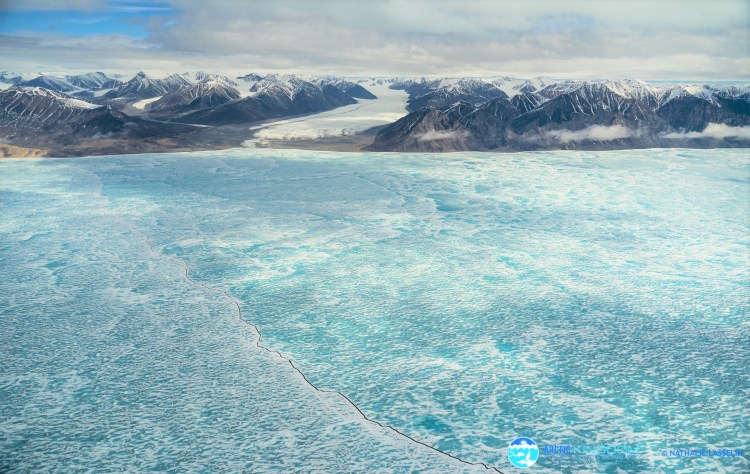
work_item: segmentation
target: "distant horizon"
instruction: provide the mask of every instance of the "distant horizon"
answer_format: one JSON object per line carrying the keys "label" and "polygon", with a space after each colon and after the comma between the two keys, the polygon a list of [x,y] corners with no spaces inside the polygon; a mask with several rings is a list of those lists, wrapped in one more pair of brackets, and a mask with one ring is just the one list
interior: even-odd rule
{"label": "distant horizon", "polygon": [[539,75],[517,75],[499,72],[494,74],[474,75],[447,74],[443,75],[437,74],[404,74],[382,75],[322,73],[313,73],[301,71],[278,71],[199,69],[192,68],[169,70],[149,70],[145,69],[129,70],[94,69],[88,70],[26,70],[7,68],[0,70],[0,74],[28,74],[57,76],[76,75],[91,73],[102,73],[110,77],[121,79],[125,78],[130,79],[141,72],[154,79],[162,79],[174,74],[179,74],[201,72],[226,76],[233,80],[249,74],[257,74],[261,76],[265,76],[274,74],[304,77],[334,77],[352,79],[392,79],[396,78],[417,79],[496,79],[505,77],[513,79],[563,81],[590,81],[588,82],[635,80],[651,83],[704,83],[734,85],[743,85],[750,84],[750,78],[701,79],[697,78],[655,79],[632,76],[609,76],[587,77]]}

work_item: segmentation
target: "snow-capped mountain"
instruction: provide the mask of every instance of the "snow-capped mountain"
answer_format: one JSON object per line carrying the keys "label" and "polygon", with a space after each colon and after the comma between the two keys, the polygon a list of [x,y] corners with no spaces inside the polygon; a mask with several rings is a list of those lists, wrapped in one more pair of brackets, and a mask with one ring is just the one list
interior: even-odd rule
{"label": "snow-capped mountain", "polygon": [[121,81],[113,77],[111,77],[101,72],[91,72],[82,74],[65,76],[65,79],[72,85],[80,89],[89,90],[110,89],[121,84]]}
{"label": "snow-capped mountain", "polygon": [[394,84],[392,88],[405,90],[409,95],[407,110],[414,111],[424,107],[443,107],[459,101],[463,101],[474,104],[478,104],[496,97],[507,97],[507,94],[496,86],[484,80],[463,78],[444,78],[431,80],[423,79],[419,81],[409,80]]}
{"label": "snow-capped mountain", "polygon": [[64,76],[48,75],[41,75],[37,77],[29,80],[20,82],[16,85],[27,87],[42,87],[49,90],[59,92],[68,93],[78,91],[80,88],[74,85]]}
{"label": "snow-capped mountain", "polygon": [[519,113],[525,113],[535,109],[548,100],[547,98],[533,92],[526,92],[513,96],[510,100],[511,103]]}
{"label": "snow-capped mountain", "polygon": [[[109,147],[116,142],[121,144],[116,150],[132,149],[136,150],[143,149],[143,140],[154,139],[163,139],[190,132],[193,128],[182,125],[163,124],[131,117],[108,106],[90,103],[70,96],[40,87],[15,86],[0,92],[0,136],[4,137],[4,141],[17,146],[55,150],[57,155],[76,154],[79,149],[85,151],[89,145],[103,139],[104,146]],[[111,148],[97,148],[105,151]]]}
{"label": "snow-capped mountain", "polygon": [[[11,141],[28,140],[79,143],[95,136],[152,137],[199,135],[198,128],[168,123],[175,122],[215,126],[242,124],[314,113],[377,98],[366,87],[383,85],[406,92],[408,115],[381,130],[371,148],[375,150],[412,150],[421,151],[572,148],[621,148],[651,146],[748,146],[746,130],[750,127],[750,84],[720,84],[649,82],[632,79],[604,80],[560,80],[544,77],[526,79],[507,76],[488,78],[449,77],[437,78],[303,76],[286,74],[247,74],[234,78],[203,71],[181,72],[158,78],[140,72],[129,78],[97,72],[79,74],[23,73],[0,71],[0,90],[2,94],[0,135]],[[709,126],[731,127],[712,134],[703,133]],[[210,141],[223,140],[227,132],[219,132]]]}
{"label": "snow-capped mountain", "polygon": [[227,84],[237,87],[238,83],[226,76],[208,72],[202,71],[190,71],[179,74],[190,83],[195,84],[202,82],[216,81],[219,80]]}
{"label": "snow-capped mountain", "polygon": [[161,96],[185,86],[189,86],[193,83],[181,74],[173,74],[163,79],[153,79],[149,77],[141,71],[131,79],[114,88],[102,96],[102,100],[110,100],[117,99],[121,101],[136,101]]}
{"label": "snow-capped mountain", "polygon": [[[238,123],[317,112],[357,102],[354,97],[374,99],[373,95],[358,83],[340,78],[321,78],[274,74],[264,76],[249,74],[239,77],[236,81],[223,75],[201,71],[194,71],[171,74],[161,78],[152,77],[141,71],[125,81],[97,72],[74,75],[61,75],[43,74],[25,75],[7,72],[0,75],[7,89],[16,83],[30,87],[41,87],[53,91],[65,93],[90,102],[109,105],[116,109],[161,120],[182,120],[208,124],[225,123]],[[240,102],[244,97],[252,100]]]}
{"label": "snow-capped mountain", "polygon": [[291,99],[294,95],[304,91],[310,91],[316,89],[320,89],[320,87],[308,81],[297,75],[279,74],[272,74],[263,77],[262,79],[254,83],[250,88],[250,92],[257,94],[261,92],[276,95],[286,95]]}
{"label": "snow-capped mountain", "polygon": [[359,99],[365,99],[372,100],[377,98],[374,94],[358,83],[349,80],[333,77],[335,78],[318,78],[311,81],[321,87],[328,85],[330,85],[336,88],[352,97]]}
{"label": "snow-capped mountain", "polygon": [[252,73],[248,73],[248,74],[241,76],[237,77],[237,79],[242,81],[255,83],[259,81],[265,76],[261,74]]}
{"label": "snow-capped mountain", "polygon": [[237,77],[236,80],[240,89],[243,93],[247,91],[252,87],[258,82],[262,80],[264,76],[260,74],[249,73],[242,76]]}
{"label": "snow-capped mountain", "polygon": [[627,79],[623,80],[605,80],[601,84],[620,96],[637,100],[647,103],[652,108],[658,106],[661,93],[661,88],[640,80],[634,79]]}
{"label": "snow-capped mountain", "polygon": [[43,73],[16,73],[4,71],[0,75],[0,83],[11,85],[17,85],[27,87],[43,87],[50,90],[71,94],[77,94],[109,88],[119,85],[119,81],[100,72],[95,72],[73,75],[62,75]]}
{"label": "snow-capped mountain", "polygon": [[57,131],[63,130],[71,134],[83,133],[88,135],[111,132],[115,127],[125,125],[121,114],[108,107],[90,103],[40,87],[31,87],[17,86],[0,92],[0,129],[5,133],[24,134]]}
{"label": "snow-capped mountain", "polygon": [[[381,130],[370,149],[393,151],[423,151],[564,148],[586,147],[605,148],[652,147],[684,145],[725,146],[747,146],[747,132],[734,131],[731,127],[750,127],[750,97],[746,86],[688,85],[667,84],[659,86],[636,80],[610,81],[568,81],[545,82],[544,87],[531,91],[535,85],[521,85],[528,91],[513,96],[509,101],[504,95],[479,104],[463,101],[440,107],[423,107]],[[407,86],[416,101],[427,94],[450,90],[425,81]],[[701,134],[711,124],[725,126],[723,134]],[[518,82],[502,79],[507,83]]]}
{"label": "snow-capped mountain", "polygon": [[750,102],[750,84],[742,86],[731,85],[713,86],[709,85],[714,91],[716,96],[720,97],[744,100],[745,102]]}
{"label": "snow-capped mountain", "polygon": [[21,82],[30,80],[40,76],[40,73],[28,72],[4,71],[0,71],[0,84],[5,88],[21,83]]}
{"label": "snow-capped mountain", "polygon": [[637,126],[637,122],[649,119],[653,113],[649,106],[635,99],[618,95],[609,88],[601,84],[590,84],[586,83],[559,94],[554,98],[541,104],[537,108],[527,112],[514,121],[513,128],[518,133],[523,133],[532,129],[543,130],[561,123],[579,127],[595,125],[631,124]]}
{"label": "snow-capped mountain", "polygon": [[512,98],[519,94],[536,92],[545,86],[544,82],[540,80],[534,81],[526,79],[516,78],[506,76],[491,81],[491,84],[503,91],[508,97]]}
{"label": "snow-capped mountain", "polygon": [[219,76],[212,76],[204,75],[196,84],[189,86],[184,86],[166,94],[146,107],[150,117],[166,119],[175,118],[199,110],[216,107],[241,98],[241,94],[233,82],[229,82]]}
{"label": "snow-capped mountain", "polygon": [[724,97],[714,92],[707,94],[705,89],[694,93],[687,91],[678,92],[674,90],[664,95],[668,96],[655,111],[657,115],[677,131],[692,132],[700,132],[710,123],[724,124],[730,126],[745,126],[750,125],[750,103],[747,99]]}
{"label": "snow-capped mountain", "polygon": [[266,75],[250,87],[251,95],[219,106],[191,113],[179,118],[180,122],[210,125],[219,125],[251,122],[269,119],[324,111],[345,105],[356,103],[355,99],[331,85],[317,85],[295,75]]}
{"label": "snow-capped mountain", "polygon": [[573,92],[584,87],[596,84],[603,86],[619,96],[645,102],[652,110],[679,95],[695,95],[711,102],[716,95],[732,98],[743,96],[750,97],[750,90],[749,86],[726,86],[706,84],[678,84],[666,83],[654,84],[635,79],[593,81],[575,80],[557,80],[539,77],[531,79],[526,79],[503,76],[495,79],[473,78],[407,79],[396,81],[391,87],[404,90],[409,94],[408,108],[411,112],[426,106],[445,107],[459,101],[464,101],[477,105],[491,98],[505,96],[512,99],[519,95],[524,96],[516,100],[522,109],[530,110],[555,97]]}

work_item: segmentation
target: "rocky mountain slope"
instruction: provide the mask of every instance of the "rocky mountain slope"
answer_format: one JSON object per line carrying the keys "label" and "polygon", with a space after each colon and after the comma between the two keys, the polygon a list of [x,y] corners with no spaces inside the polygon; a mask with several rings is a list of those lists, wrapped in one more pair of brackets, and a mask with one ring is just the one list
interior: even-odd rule
{"label": "rocky mountain slope", "polygon": [[354,98],[373,100],[378,98],[374,94],[358,83],[339,78],[326,78],[312,81],[321,87],[328,85],[330,85],[338,89],[342,92]]}
{"label": "rocky mountain slope", "polygon": [[179,74],[174,74],[162,79],[155,79],[148,77],[142,70],[129,80],[112,89],[101,97],[102,100],[136,101],[161,96],[185,86],[190,86],[191,82],[186,78]]}
{"label": "rocky mountain slope", "polygon": [[345,105],[357,104],[357,97],[375,99],[373,95],[358,83],[338,78],[304,78],[300,76],[248,74],[233,80],[221,75],[199,71],[173,74],[158,79],[141,72],[126,80],[98,72],[71,75],[21,73],[0,71],[0,143],[7,147],[43,149],[50,153],[74,154],[191,149],[237,146],[249,137],[243,125],[265,120],[321,112]]}
{"label": "rocky mountain slope", "polygon": [[59,150],[89,142],[118,140],[137,141],[147,139],[160,139],[190,132],[193,127],[152,122],[128,116],[108,106],[95,104],[39,87],[15,86],[0,92],[0,134],[2,141],[15,146]]}
{"label": "rocky mountain slope", "polygon": [[196,111],[215,107],[241,99],[241,93],[235,85],[221,78],[205,78],[196,84],[188,86],[183,86],[164,95],[146,107],[150,117],[162,119],[175,119]]}
{"label": "rocky mountain slope", "polygon": [[456,78],[444,78],[446,79],[416,81],[410,80],[394,84],[392,88],[405,90],[409,95],[407,102],[407,110],[412,112],[424,107],[444,107],[460,101],[477,104],[496,97],[509,97],[504,91],[494,85],[478,79]]}
{"label": "rocky mountain slope", "polygon": [[750,146],[750,84],[692,84],[652,83],[636,80],[577,81],[542,78],[523,79],[510,77],[429,79],[368,77],[350,78],[247,73],[234,78],[201,71],[170,74],[159,78],[140,72],[130,78],[98,72],[75,74],[25,73],[0,71],[0,140],[7,145],[27,148],[78,147],[90,142],[117,141],[128,150],[139,149],[138,140],[164,143],[164,149],[176,146],[179,135],[181,146],[238,144],[245,140],[248,124],[327,111],[339,107],[377,99],[367,87],[388,87],[406,92],[408,115],[380,129],[368,131],[367,137],[376,137],[368,149],[384,151],[414,151],[584,149],[660,147],[709,147]]}
{"label": "rocky mountain slope", "polygon": [[35,74],[25,74],[2,72],[0,75],[0,83],[30,87],[42,87],[49,90],[74,95],[97,90],[112,88],[120,85],[120,81],[101,72],[95,72],[73,75]]}
{"label": "rocky mountain slope", "polygon": [[297,76],[277,75],[269,75],[254,83],[251,88],[249,96],[214,107],[191,113],[175,119],[181,122],[208,125],[223,125],[245,123],[324,111],[345,105],[356,103],[356,99],[330,84],[316,85]]}
{"label": "rocky mountain slope", "polygon": [[[436,104],[423,107],[381,130],[369,149],[383,151],[523,150],[568,148],[591,149],[689,146],[694,147],[750,146],[750,95],[747,87],[725,86],[654,86],[642,81],[563,81],[554,83],[517,81],[510,89],[512,97],[498,87],[496,97],[482,102],[482,95],[493,94],[475,84],[464,82],[461,87],[446,87],[441,83],[422,81],[404,86],[411,93],[410,104],[421,104],[426,97]],[[449,104],[444,103],[456,97],[470,98]]]}

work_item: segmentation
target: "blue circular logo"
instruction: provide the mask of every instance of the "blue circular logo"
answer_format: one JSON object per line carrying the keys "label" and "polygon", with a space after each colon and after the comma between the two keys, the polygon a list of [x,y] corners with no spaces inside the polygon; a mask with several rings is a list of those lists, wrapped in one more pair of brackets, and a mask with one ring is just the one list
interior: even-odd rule
{"label": "blue circular logo", "polygon": [[513,465],[519,468],[527,468],[535,464],[539,456],[539,450],[537,444],[532,439],[528,438],[520,437],[511,442],[508,449],[508,458]]}

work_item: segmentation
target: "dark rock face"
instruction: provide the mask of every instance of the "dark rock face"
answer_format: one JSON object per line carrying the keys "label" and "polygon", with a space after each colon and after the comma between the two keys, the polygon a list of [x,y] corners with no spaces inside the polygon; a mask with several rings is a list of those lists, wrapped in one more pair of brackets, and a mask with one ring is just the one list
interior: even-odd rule
{"label": "dark rock face", "polygon": [[264,76],[258,74],[252,73],[250,73],[243,76],[238,76],[237,79],[242,81],[249,82],[256,82],[262,80]]}
{"label": "dark rock face", "polygon": [[324,111],[342,106],[356,103],[355,99],[331,85],[318,86],[312,83],[293,77],[267,77],[256,83],[251,89],[254,95],[222,105],[188,114],[176,119],[181,122],[208,125],[223,125],[253,122],[270,119]]}
{"label": "dark rock face", "polygon": [[461,151],[473,149],[475,144],[466,142],[471,134],[460,120],[461,108],[471,107],[471,104],[463,104],[444,110],[433,107],[423,108],[402,118],[394,123],[386,127],[378,134],[375,143],[369,148],[374,151],[413,151],[428,152]]}
{"label": "dark rock face", "polygon": [[384,128],[377,136],[375,142],[369,149],[385,151],[462,151],[484,149],[494,149],[506,147],[512,134],[510,127],[513,120],[518,116],[518,112],[506,97],[497,97],[477,107],[467,102],[459,102],[450,107],[440,109],[432,107],[421,109]]}
{"label": "dark rock face", "polygon": [[312,80],[312,83],[322,88],[329,85],[334,87],[353,98],[373,100],[378,98],[368,90],[359,84],[354,82],[339,78],[324,77]]}
{"label": "dark rock face", "polygon": [[[750,147],[748,132],[750,125],[750,88],[746,85],[706,84],[696,85],[654,84],[630,79],[607,81],[556,81],[540,78],[528,80],[500,76],[492,82],[470,78],[436,79],[369,78],[369,82],[407,91],[409,116],[363,136],[378,133],[369,149],[387,151],[602,149],[653,147]],[[0,137],[10,144],[28,147],[65,144],[76,147],[84,143],[118,142],[116,146],[103,145],[107,152],[159,150],[183,147],[234,143],[242,124],[322,112],[376,97],[358,82],[334,77],[304,78],[300,76],[247,74],[234,81],[226,77],[206,72],[188,72],[154,80],[142,72],[124,83],[101,72],[60,76],[56,75],[0,72],[0,81],[7,90],[0,92]],[[158,98],[143,108],[136,101]],[[85,154],[80,147],[70,153]]]}
{"label": "dark rock face", "polygon": [[42,74],[32,79],[24,80],[19,77],[8,76],[7,73],[2,74],[1,81],[24,87],[40,87],[57,92],[72,94],[73,93],[85,93],[91,91],[112,88],[122,84],[117,80],[112,78],[101,72],[84,73],[84,74],[60,76],[46,74]]}
{"label": "dark rock face", "polygon": [[24,134],[62,130],[72,133],[80,131],[91,134],[111,131],[113,124],[110,119],[113,111],[109,108],[92,104],[39,87],[35,88],[19,86],[0,92],[0,127],[4,130]]}
{"label": "dark rock face", "polygon": [[720,123],[735,126],[741,126],[750,124],[750,102],[731,98],[715,97],[713,102],[688,94],[685,94],[670,100],[656,110],[656,114],[670,125],[674,129],[685,131],[701,131],[710,123]]}
{"label": "dark rock face", "polygon": [[368,90],[359,84],[348,81],[341,81],[336,84],[332,84],[338,89],[348,95],[354,98],[362,99],[366,99],[371,100],[378,98]]}
{"label": "dark rock face", "polygon": [[150,117],[162,119],[178,118],[183,115],[196,111],[219,106],[240,99],[241,95],[238,89],[220,79],[203,81],[191,86],[184,86],[163,96],[158,100],[148,105],[147,109]]}
{"label": "dark rock face", "polygon": [[17,85],[25,80],[31,78],[24,79],[24,74],[15,72],[7,71],[0,71],[0,83],[8,84],[13,85]]}
{"label": "dark rock face", "polygon": [[445,107],[461,101],[473,104],[478,104],[497,97],[503,97],[507,98],[507,94],[493,85],[480,80],[464,79],[451,80],[447,79],[416,82],[408,81],[397,85],[393,88],[405,90],[409,95],[407,102],[407,110],[412,112],[424,107]]}
{"label": "dark rock face", "polygon": [[74,91],[78,88],[69,82],[66,78],[59,76],[43,75],[30,80],[19,82],[18,85],[24,87],[41,87],[52,91],[65,93]]}
{"label": "dark rock face", "polygon": [[6,137],[13,144],[22,146],[31,144],[49,146],[50,144],[67,145],[94,138],[122,138],[137,139],[175,132],[176,128],[161,124],[130,117],[107,106],[96,105],[62,94],[40,88],[15,87],[0,92],[0,134]]}
{"label": "dark rock face", "polygon": [[111,100],[118,99],[132,101],[147,99],[165,95],[182,87],[191,85],[190,81],[179,75],[175,74],[164,79],[151,79],[144,72],[140,72],[130,80],[114,88],[103,96],[102,100]]}
{"label": "dark rock face", "polygon": [[512,131],[511,126],[514,120],[519,116],[519,112],[507,98],[501,97],[489,101],[472,110],[467,110],[467,112],[462,120],[472,135],[479,143],[480,148],[494,149],[507,147],[508,143],[512,136]]}
{"label": "dark rock face", "polygon": [[[0,82],[11,89],[0,90],[0,136],[5,144],[26,148],[41,149],[52,156],[146,152],[173,150],[208,149],[238,145],[247,138],[247,131],[238,127],[222,127],[213,125],[234,125],[325,111],[338,107],[358,103],[352,95],[376,98],[357,83],[333,78],[324,83],[313,83],[296,76],[246,75],[239,82],[252,95],[243,98],[237,83],[223,76],[198,71],[174,74],[163,79],[154,79],[141,72],[125,83],[99,72],[62,76],[5,72],[0,72]],[[153,98],[157,99],[142,108],[134,102]],[[32,85],[26,87],[12,85],[25,82]],[[211,125],[207,127],[197,127],[192,124]],[[67,91],[62,94],[49,88]]]}
{"label": "dark rock face", "polygon": [[[722,139],[710,134],[703,135],[688,132],[702,132],[710,123],[736,127],[750,125],[750,103],[740,91],[726,93],[706,91],[688,92],[661,96],[639,84],[621,89],[621,84],[579,83],[568,82],[546,86],[543,92],[520,93],[511,99],[497,97],[478,105],[461,101],[446,107],[424,107],[382,129],[369,149],[380,151],[429,151],[575,149],[604,149],[689,146],[697,147],[750,146],[750,141],[739,136]],[[416,89],[417,97],[424,97],[421,83],[408,86]]]}
{"label": "dark rock face", "polygon": [[122,84],[119,80],[112,78],[101,72],[95,72],[91,73],[87,73],[83,74],[66,76],[66,78],[70,84],[81,89],[91,90],[110,89],[118,86]]}
{"label": "dark rock face", "polygon": [[515,132],[519,134],[538,129],[561,124],[566,124],[570,128],[581,128],[593,125],[607,125],[624,124],[637,125],[638,121],[648,120],[653,116],[653,112],[649,110],[638,101],[617,95],[605,86],[594,84],[587,84],[568,93],[563,93],[531,110],[525,113],[514,122],[513,127]]}
{"label": "dark rock face", "polygon": [[511,103],[516,110],[520,113],[525,113],[535,109],[540,106],[540,104],[546,101],[546,98],[540,96],[531,92],[525,92],[515,96],[511,99]]}

